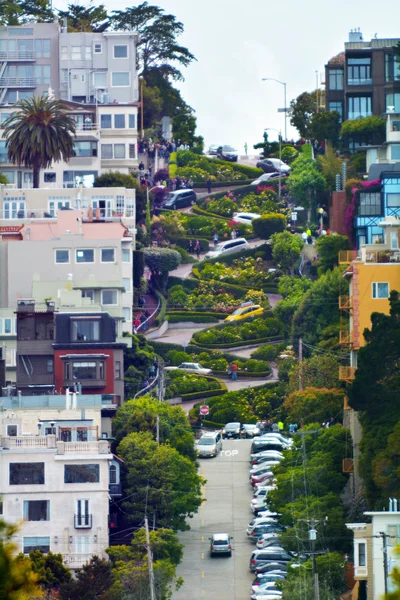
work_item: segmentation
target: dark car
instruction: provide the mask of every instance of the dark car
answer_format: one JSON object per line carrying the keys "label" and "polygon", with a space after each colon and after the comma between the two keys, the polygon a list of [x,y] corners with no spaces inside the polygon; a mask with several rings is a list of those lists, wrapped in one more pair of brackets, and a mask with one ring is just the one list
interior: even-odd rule
{"label": "dark car", "polygon": [[278,562],[285,563],[289,562],[295,558],[292,554],[289,553],[284,550],[274,550],[267,549],[263,550],[255,550],[252,554],[250,558],[250,570],[259,572],[258,568],[262,565],[268,563],[276,563]]}
{"label": "dark car", "polygon": [[241,427],[241,434],[240,434],[242,438],[251,438],[251,439],[260,434],[260,432],[257,426],[253,424],[243,424]]}
{"label": "dark car", "polygon": [[195,204],[197,199],[196,193],[192,190],[188,189],[183,189],[181,190],[177,190],[169,193],[165,199],[162,204],[162,208],[166,208],[174,210],[180,208],[191,206]]}
{"label": "dark car", "polygon": [[223,160],[235,162],[237,162],[238,158],[238,152],[234,147],[227,145],[223,145],[225,146],[220,146],[217,151],[217,156]]}
{"label": "dark car", "polygon": [[262,575],[263,574],[271,572],[278,572],[287,573],[287,567],[286,563],[282,562],[275,562],[271,561],[261,565],[260,566],[256,568],[256,571],[257,577]]}
{"label": "dark car", "polygon": [[279,172],[287,174],[290,172],[290,167],[279,159],[271,158],[267,159],[264,159],[257,162],[256,166],[261,169],[266,173],[270,173]]}
{"label": "dark car", "polygon": [[241,423],[237,422],[232,422],[226,424],[222,431],[222,435],[224,439],[236,439],[240,438]]}
{"label": "dark car", "polygon": [[248,535],[249,539],[255,543],[257,542],[260,537],[264,534],[269,533],[280,533],[285,531],[285,527],[277,523],[269,523],[260,525],[254,528],[252,532]]}

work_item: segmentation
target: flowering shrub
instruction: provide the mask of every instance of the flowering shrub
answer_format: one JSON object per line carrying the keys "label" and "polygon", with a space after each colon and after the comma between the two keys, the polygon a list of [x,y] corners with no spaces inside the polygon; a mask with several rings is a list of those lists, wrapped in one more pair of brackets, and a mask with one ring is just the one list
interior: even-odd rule
{"label": "flowering shrub", "polygon": [[277,319],[273,318],[262,319],[258,318],[251,322],[246,322],[242,324],[228,325],[220,329],[214,328],[208,330],[195,333],[193,337],[200,344],[220,344],[240,342],[248,340],[252,340],[266,338],[270,336],[275,336],[281,333],[282,325]]}
{"label": "flowering shrub", "polygon": [[219,200],[210,200],[207,204],[207,210],[218,215],[228,217],[232,217],[233,213],[237,211],[238,208],[234,200],[226,196]]}
{"label": "flowering shrub", "polygon": [[244,261],[239,259],[234,260],[230,267],[222,263],[206,264],[201,272],[201,278],[204,280],[211,280],[224,281],[228,283],[243,285],[254,288],[262,288],[270,279],[269,274],[265,272],[267,267],[265,262],[261,258],[261,261],[252,257],[248,257]]}
{"label": "flowering shrub", "polygon": [[197,375],[188,374],[178,369],[177,370],[168,372],[168,376],[170,381],[166,389],[166,400],[183,394],[187,394],[193,392],[213,390],[221,388],[218,381],[206,379],[205,377],[200,377]]}

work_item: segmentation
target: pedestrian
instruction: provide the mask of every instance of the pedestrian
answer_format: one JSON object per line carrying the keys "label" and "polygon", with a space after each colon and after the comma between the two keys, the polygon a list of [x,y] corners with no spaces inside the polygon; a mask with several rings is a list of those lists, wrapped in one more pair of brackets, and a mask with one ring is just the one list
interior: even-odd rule
{"label": "pedestrian", "polygon": [[236,237],[236,231],[234,228],[231,232],[231,238],[233,241]]}
{"label": "pedestrian", "polygon": [[235,362],[232,362],[231,365],[231,377],[232,381],[236,381],[237,380],[237,376],[238,366]]}
{"label": "pedestrian", "polygon": [[307,236],[307,240],[308,244],[312,244],[312,234],[310,229],[308,228],[306,232]]}
{"label": "pedestrian", "polygon": [[219,242],[219,237],[217,232],[216,232],[213,237],[214,245],[215,247]]}
{"label": "pedestrian", "polygon": [[307,234],[304,230],[301,235],[302,238],[305,244],[307,241]]}
{"label": "pedestrian", "polygon": [[193,241],[190,238],[189,242],[188,251],[191,255],[192,254],[194,253]]}
{"label": "pedestrian", "polygon": [[280,431],[283,431],[284,427],[284,425],[282,421],[279,421],[277,424]]}
{"label": "pedestrian", "polygon": [[272,423],[271,429],[272,427],[272,432],[274,432],[278,433],[280,431],[279,428],[278,424],[276,423]]}
{"label": "pedestrian", "polygon": [[247,142],[245,142],[244,146],[245,152],[246,157],[248,153],[248,147]]}
{"label": "pedestrian", "polygon": [[200,244],[199,240],[196,240],[195,246],[194,249],[196,254],[197,260],[200,260],[200,253],[201,251]]}
{"label": "pedestrian", "polygon": [[193,179],[190,177],[188,181],[187,187],[191,189],[193,189]]}
{"label": "pedestrian", "polygon": [[236,230],[236,238],[239,238],[240,236],[240,230],[238,227]]}
{"label": "pedestrian", "polygon": [[207,188],[209,195],[211,192],[212,182],[210,177],[209,177],[206,182]]}

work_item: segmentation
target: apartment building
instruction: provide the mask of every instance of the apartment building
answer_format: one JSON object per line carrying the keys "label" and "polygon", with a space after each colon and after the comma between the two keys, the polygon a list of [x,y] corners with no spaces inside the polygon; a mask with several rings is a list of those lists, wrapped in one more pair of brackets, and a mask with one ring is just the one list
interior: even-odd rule
{"label": "apartment building", "polygon": [[[359,30],[349,32],[349,41],[344,44],[344,50],[329,60],[325,67],[326,95],[326,109],[339,112],[343,120],[351,120],[374,115],[381,115],[388,112],[393,107],[396,112],[400,112],[400,63],[396,57],[395,48],[400,39],[381,39],[375,38],[369,41],[364,41],[362,34]],[[363,140],[349,140],[351,149],[356,149]]]}
{"label": "apartment building", "polygon": [[117,342],[129,345],[130,338],[123,337],[125,332],[132,333],[133,282],[132,277],[132,237],[119,219],[107,221],[90,217],[85,221],[80,210],[60,210],[54,218],[37,219],[2,234],[0,240],[0,267],[3,278],[0,290],[0,328],[0,341],[5,350],[8,381],[15,381],[16,347],[15,308],[18,298],[34,299],[38,309],[46,310],[45,298],[53,301],[55,310],[60,312],[89,313],[106,312],[117,321]]}
{"label": "apartment building", "polygon": [[[47,24],[37,24],[0,28],[0,78],[0,126],[11,114],[13,104],[20,99],[48,93],[64,100],[77,124],[74,156],[66,163],[56,163],[40,173],[40,186],[66,188],[79,186],[92,187],[95,177],[109,170],[117,170],[127,174],[137,167],[137,153],[138,77],[136,67],[136,54],[137,32],[67,33],[65,24],[60,28],[58,22]],[[0,169],[6,176],[9,182],[19,189],[32,187],[33,171],[8,163],[5,140],[0,139]]]}
{"label": "apartment building", "polygon": [[347,528],[353,532],[354,579],[358,588],[363,582],[366,600],[377,600],[383,597],[386,590],[390,593],[395,591],[396,587],[390,576],[394,568],[399,568],[400,560],[396,548],[400,542],[400,515],[397,499],[389,499],[389,511],[364,512],[364,515],[370,519],[370,523],[346,523]]}

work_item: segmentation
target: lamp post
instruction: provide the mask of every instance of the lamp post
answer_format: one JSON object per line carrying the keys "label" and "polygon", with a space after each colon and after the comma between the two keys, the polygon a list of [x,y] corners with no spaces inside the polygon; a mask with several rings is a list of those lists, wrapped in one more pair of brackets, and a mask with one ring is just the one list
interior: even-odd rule
{"label": "lamp post", "polygon": [[262,81],[274,81],[284,86],[284,102],[285,122],[285,141],[287,141],[287,103],[286,98],[287,100],[286,91],[286,82],[283,82],[274,78],[266,77],[268,78],[262,78]]}
{"label": "lamp post", "polygon": [[[264,131],[272,130],[277,132],[279,135],[279,159],[281,163],[282,152],[282,138],[281,131],[274,128],[265,128]],[[281,166],[280,164],[279,173],[279,188],[278,195],[280,201],[281,199],[281,176],[282,172],[281,170]]]}

